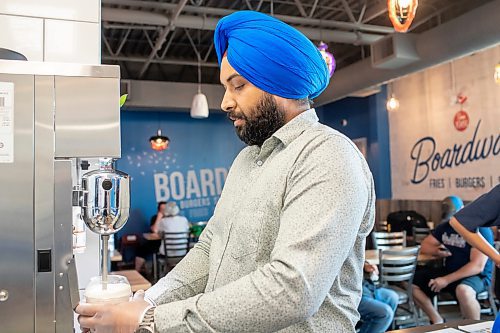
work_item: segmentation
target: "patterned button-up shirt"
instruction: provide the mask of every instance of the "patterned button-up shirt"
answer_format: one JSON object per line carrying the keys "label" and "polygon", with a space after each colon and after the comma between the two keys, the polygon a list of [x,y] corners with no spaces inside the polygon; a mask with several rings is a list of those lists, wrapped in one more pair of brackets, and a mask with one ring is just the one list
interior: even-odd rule
{"label": "patterned button-up shirt", "polygon": [[365,240],[373,225],[375,196],[373,180],[365,159],[353,143],[339,132],[319,123],[313,108],[297,116],[280,129],[260,147],[251,145],[242,150],[233,163],[214,213],[196,246],[187,255],[168,275],[147,291],[146,296],[158,305],[155,311],[156,332],[321,332],[352,332],[359,317],[357,308],[361,295]]}

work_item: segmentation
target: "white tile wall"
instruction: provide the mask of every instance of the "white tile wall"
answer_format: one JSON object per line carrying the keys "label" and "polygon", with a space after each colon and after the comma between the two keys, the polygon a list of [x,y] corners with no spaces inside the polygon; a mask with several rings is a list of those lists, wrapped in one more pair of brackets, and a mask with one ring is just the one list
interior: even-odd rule
{"label": "white tile wall", "polygon": [[100,19],[100,0],[0,0],[0,14],[4,14],[58,19],[78,21],[84,21],[98,23]]}
{"label": "white tile wall", "polygon": [[[0,47],[10,49],[20,53],[26,56],[29,61],[43,61],[44,52],[43,51],[43,19],[31,18],[16,16],[0,15]],[[0,0],[1,4],[4,0]]]}
{"label": "white tile wall", "polygon": [[101,49],[100,38],[100,25],[97,23],[93,23],[45,19],[45,40],[44,61],[53,62],[66,62],[77,63],[100,64],[100,53]]}

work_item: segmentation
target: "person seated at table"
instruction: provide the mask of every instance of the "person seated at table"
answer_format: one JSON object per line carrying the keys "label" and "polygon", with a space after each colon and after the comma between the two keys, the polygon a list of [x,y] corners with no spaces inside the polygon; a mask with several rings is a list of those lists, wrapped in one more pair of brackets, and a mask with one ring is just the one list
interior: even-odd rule
{"label": "person seated at table", "polygon": [[151,217],[150,222],[150,230],[151,232],[155,232],[154,229],[156,225],[158,225],[161,220],[165,217],[165,213],[166,201],[159,201],[157,207],[157,213]]}
{"label": "person seated at table", "polygon": [[487,193],[482,195],[452,217],[450,224],[470,245],[479,250],[492,259],[496,266],[500,267],[500,255],[496,249],[477,232],[477,228],[484,227],[500,226],[500,185],[497,185]]}
{"label": "person seated at table", "polygon": [[[154,224],[152,228],[153,232],[158,233],[180,233],[182,234],[172,235],[168,238],[180,238],[179,241],[175,240],[168,240],[166,245],[167,249],[167,257],[177,257],[184,256],[186,253],[185,239],[189,234],[190,225],[186,217],[179,215],[180,210],[175,202],[168,202],[165,206],[164,217],[159,222]],[[165,255],[164,241],[162,240],[159,252],[161,255]],[[177,244],[183,244],[181,245],[175,245]]]}
{"label": "person seated at table", "polygon": [[386,331],[391,324],[398,304],[398,296],[396,292],[387,288],[377,287],[372,280],[378,280],[379,271],[376,265],[372,265],[365,261],[364,268],[365,279],[363,280],[362,297],[357,311],[360,313],[360,320],[359,333],[381,333]]}
{"label": "person seated at table", "polygon": [[[413,282],[413,294],[415,302],[428,316],[432,324],[444,322],[443,318],[433,306],[431,299],[442,291],[451,293],[458,301],[462,316],[466,319],[480,319],[480,306],[476,298],[477,294],[485,291],[491,282],[492,264],[484,254],[470,246],[450,225],[449,221],[445,220],[428,236],[421,243],[421,253],[432,255],[438,258],[446,258],[443,268],[437,268],[425,267],[417,270]],[[443,203],[443,217],[449,218],[464,205],[460,200],[447,198]],[[493,234],[490,228],[480,228],[479,231],[483,237],[493,244]]]}
{"label": "person seated at table", "polygon": [[[158,252],[161,242],[156,240],[147,240],[141,237],[140,240],[139,245],[136,250],[135,265],[135,269],[140,272],[144,270],[145,263],[147,258],[151,257],[153,254]],[[157,205],[157,210],[156,214],[151,217],[150,222],[150,232],[155,232],[155,228],[165,216],[165,212],[166,202],[161,200]]]}

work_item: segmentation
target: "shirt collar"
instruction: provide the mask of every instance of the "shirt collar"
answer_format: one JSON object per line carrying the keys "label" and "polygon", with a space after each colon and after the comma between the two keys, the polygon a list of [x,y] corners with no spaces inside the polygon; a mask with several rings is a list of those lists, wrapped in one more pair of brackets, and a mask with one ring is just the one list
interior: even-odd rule
{"label": "shirt collar", "polygon": [[301,113],[291,120],[286,124],[275,132],[272,136],[278,139],[283,143],[285,147],[288,145],[310,126],[316,124],[319,120],[316,113],[314,107]]}

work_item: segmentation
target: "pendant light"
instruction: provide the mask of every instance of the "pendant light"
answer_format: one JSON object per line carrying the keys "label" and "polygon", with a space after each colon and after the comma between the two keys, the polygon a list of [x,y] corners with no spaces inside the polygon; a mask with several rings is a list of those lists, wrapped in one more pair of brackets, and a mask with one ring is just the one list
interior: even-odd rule
{"label": "pendant light", "polygon": [[321,41],[317,48],[320,52],[327,65],[329,72],[329,76],[331,77],[332,76],[334,72],[336,67],[336,63],[334,57],[332,53],[328,52],[328,45],[322,41]]}
{"label": "pendant light", "polygon": [[199,119],[207,118],[209,115],[209,111],[207,97],[202,93],[201,88],[201,68],[200,59],[198,59],[198,91],[195,95],[193,99],[191,108],[190,113],[191,117]]}
{"label": "pendant light", "polygon": [[200,37],[200,31],[198,31],[198,49],[194,44],[194,43],[189,34],[188,35],[189,38],[197,57],[198,63],[198,91],[195,95],[193,99],[190,114],[192,118],[201,119],[209,117],[209,111],[207,97],[202,93],[201,88],[201,57],[199,49]]}
{"label": "pendant light", "polygon": [[390,98],[388,98],[386,105],[387,110],[391,112],[397,111],[399,108],[399,101],[396,97],[393,91],[393,84],[391,83],[388,84],[388,89],[390,89]]}
{"label": "pendant light", "polygon": [[163,135],[162,136],[162,132],[160,128],[160,115],[158,112],[158,127],[159,127],[156,135],[152,136],[149,140],[151,145],[151,148],[156,151],[162,151],[167,149],[169,145],[170,141],[170,140],[167,136]]}
{"label": "pendant light", "polygon": [[387,4],[388,8],[389,17],[395,30],[398,32],[406,32],[415,18],[416,11],[418,4],[418,0],[388,0]]}
{"label": "pendant light", "polygon": [[399,101],[393,94],[388,100],[386,106],[388,111],[394,112],[392,111],[397,111],[399,107]]}
{"label": "pendant light", "polygon": [[151,137],[150,140],[151,148],[156,151],[162,151],[167,149],[170,141],[168,137],[162,135],[161,129],[158,129],[158,130],[157,134]]}

